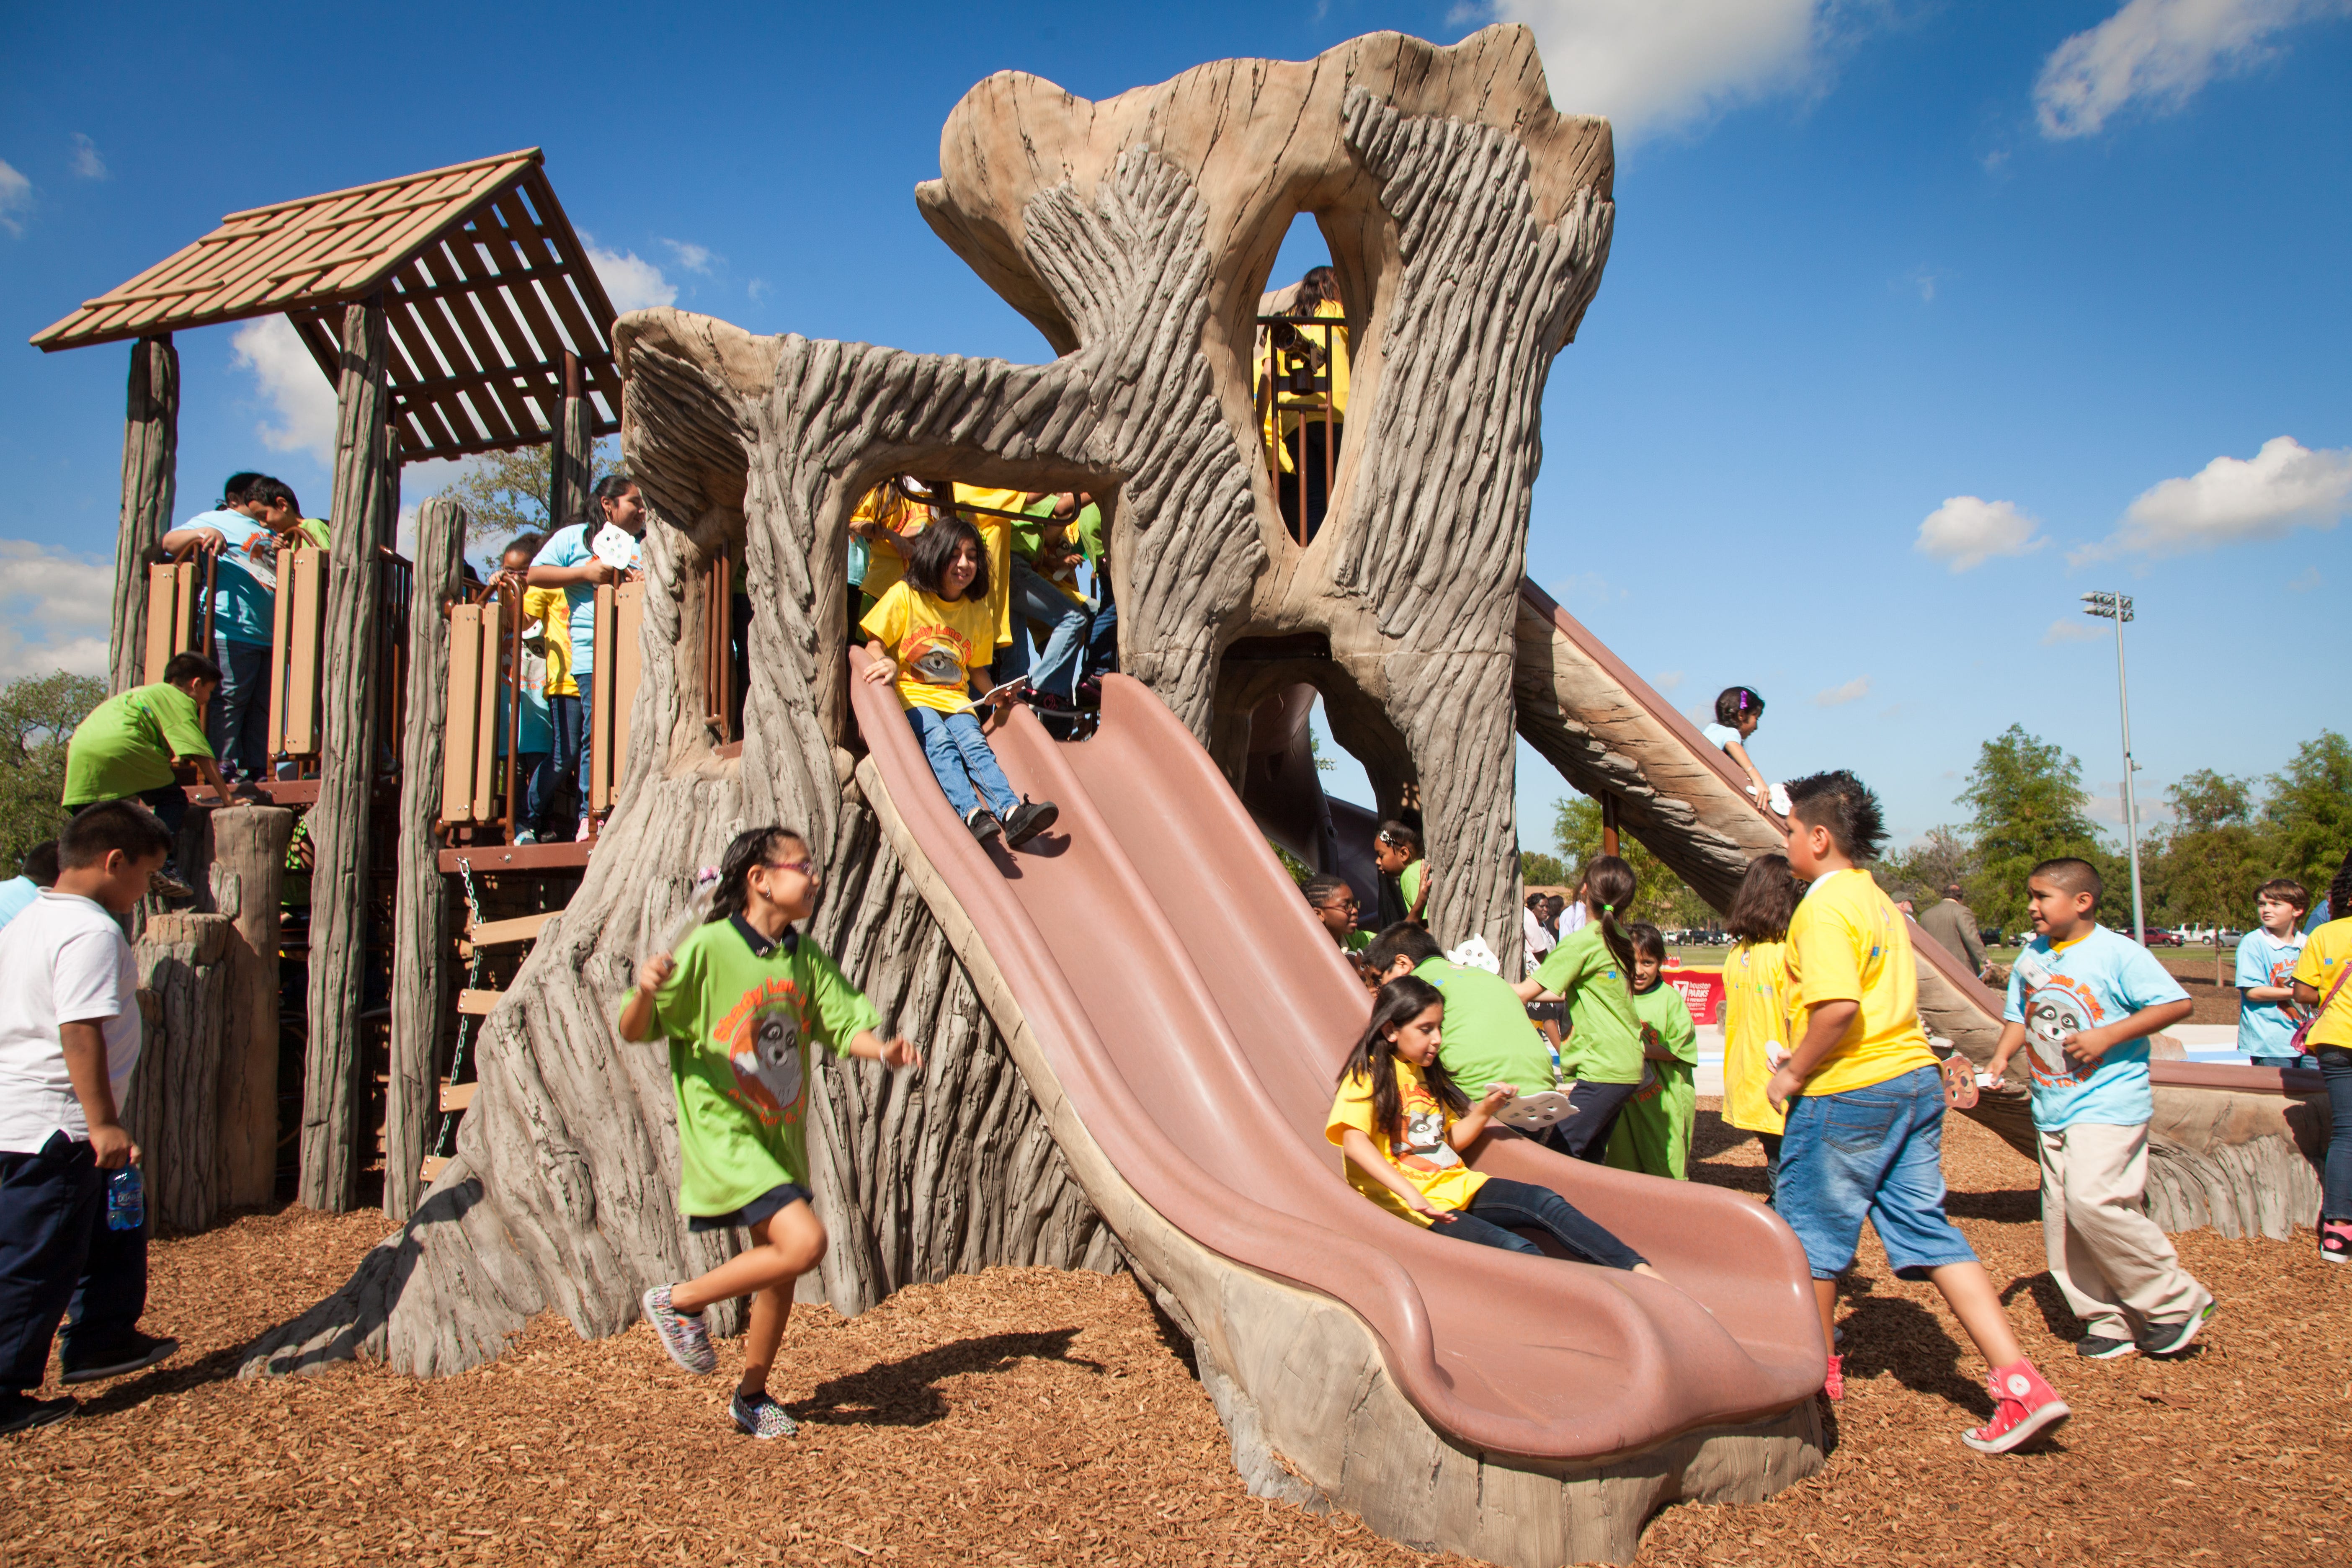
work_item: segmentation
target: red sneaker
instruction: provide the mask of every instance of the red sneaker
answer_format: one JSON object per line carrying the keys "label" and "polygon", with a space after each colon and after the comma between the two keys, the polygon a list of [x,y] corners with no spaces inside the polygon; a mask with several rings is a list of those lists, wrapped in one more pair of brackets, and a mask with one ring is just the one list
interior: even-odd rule
{"label": "red sneaker", "polygon": [[1994,1371],[1988,1381],[1988,1390],[1998,1402],[1992,1419],[1983,1426],[1962,1433],[1962,1442],[1979,1452],[2009,1453],[2062,1424],[2071,1415],[2071,1411],[2027,1359]]}
{"label": "red sneaker", "polygon": [[1843,1396],[1842,1355],[1832,1354],[1828,1357],[1825,1379],[1822,1393],[1825,1398],[1832,1402],[1842,1401]]}
{"label": "red sneaker", "polygon": [[2331,1219],[2323,1221],[2320,1226],[2319,1240],[2320,1254],[2323,1260],[2334,1263],[2352,1262],[2352,1220]]}

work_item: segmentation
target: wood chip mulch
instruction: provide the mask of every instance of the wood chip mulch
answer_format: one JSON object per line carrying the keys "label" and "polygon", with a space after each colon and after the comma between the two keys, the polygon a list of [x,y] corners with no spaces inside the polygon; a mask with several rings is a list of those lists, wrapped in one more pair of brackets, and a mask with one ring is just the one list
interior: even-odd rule
{"label": "wood chip mulch", "polygon": [[[0,1444],[0,1563],[13,1564],[722,1563],[1409,1563],[1442,1562],[1384,1542],[1356,1522],[1252,1499],[1233,1474],[1226,1440],[1199,1384],[1130,1280],[1006,1268],[909,1289],[856,1321],[798,1308],[774,1387],[803,1424],[799,1437],[763,1446],[735,1435],[723,1414],[730,1381],[677,1373],[644,1329],[584,1344],[557,1318],[537,1320],[499,1363],[436,1383],[349,1365],[310,1378],[236,1383],[236,1347],[339,1285],[384,1227],[381,1218],[285,1210],[155,1246],[149,1327],[186,1342],[165,1368],[96,1389],[74,1420]],[[2079,1413],[2048,1451],[1996,1461],[1970,1455],[1954,1436],[1985,1412],[1980,1369],[1930,1288],[1895,1281],[1869,1239],[1848,1300],[1848,1389],[1826,1472],[1759,1506],[1668,1508],[1645,1534],[1642,1563],[2339,1563],[2352,1559],[2352,1281],[2317,1260],[2307,1232],[2289,1243],[2180,1237],[2184,1259],[2225,1303],[2202,1347],[2181,1362],[2083,1363],[2068,1353],[2074,1328],[2043,1272],[2032,1167],[1973,1124],[1954,1119],[1947,1137],[1953,1213],[2009,1291],[2018,1329]],[[1696,1177],[1758,1191],[1761,1162],[1752,1141],[1733,1142],[1704,1100]]]}

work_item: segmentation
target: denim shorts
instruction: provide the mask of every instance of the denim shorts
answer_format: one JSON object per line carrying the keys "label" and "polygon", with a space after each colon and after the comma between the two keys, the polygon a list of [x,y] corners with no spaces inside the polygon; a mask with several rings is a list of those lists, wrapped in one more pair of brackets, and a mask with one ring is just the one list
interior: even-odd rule
{"label": "denim shorts", "polygon": [[1815,1279],[1833,1279],[1852,1265],[1865,1216],[1876,1229],[1898,1278],[1918,1279],[1934,1268],[1976,1260],[1971,1246],[1946,1217],[1940,1156],[1944,1100],[1941,1075],[1935,1067],[1923,1067],[1884,1082],[1835,1094],[1797,1096],[1790,1104],[1780,1155],[1773,1206],[1798,1236]]}
{"label": "denim shorts", "polygon": [[795,1202],[813,1202],[812,1194],[800,1184],[788,1183],[775,1186],[737,1210],[719,1215],[689,1216],[688,1230],[698,1233],[730,1229],[756,1227]]}

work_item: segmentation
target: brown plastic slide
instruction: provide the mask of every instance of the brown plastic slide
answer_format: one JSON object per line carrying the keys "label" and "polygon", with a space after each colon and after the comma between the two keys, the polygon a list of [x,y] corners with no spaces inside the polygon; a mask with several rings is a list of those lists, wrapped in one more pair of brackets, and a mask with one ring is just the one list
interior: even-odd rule
{"label": "brown plastic slide", "polygon": [[[978,845],[949,807],[889,688],[853,679],[853,702],[871,758],[857,773],[944,922],[969,925],[999,1026],[1038,1049],[1031,1087],[1051,1111],[1075,1113],[1055,1133],[1098,1207],[1114,1219],[1134,1201],[1213,1257],[1228,1279],[1184,1304],[1195,1319],[1247,1296],[1251,1280],[1272,1278],[1342,1304],[1376,1337],[1386,1373],[1438,1435],[1474,1452],[1556,1463],[1624,1455],[1700,1428],[1727,1428],[1782,1415],[1818,1389],[1825,1364],[1801,1251],[1783,1223],[1746,1196],[1573,1163],[1504,1132],[1474,1152],[1479,1169],[1550,1186],[1642,1250],[1670,1284],[1567,1261],[1502,1254],[1421,1230],[1350,1190],[1323,1131],[1337,1068],[1368,1013],[1367,997],[1208,755],[1141,684],[1108,677],[1100,729],[1089,741],[1057,744],[1023,710],[994,739],[1016,790],[1060,804],[1060,825],[1017,853]],[[1338,1370],[1292,1365],[1255,1390],[1255,1398],[1320,1401],[1343,1424],[1349,1394]],[[1116,1178],[1087,1174],[1098,1151]]]}

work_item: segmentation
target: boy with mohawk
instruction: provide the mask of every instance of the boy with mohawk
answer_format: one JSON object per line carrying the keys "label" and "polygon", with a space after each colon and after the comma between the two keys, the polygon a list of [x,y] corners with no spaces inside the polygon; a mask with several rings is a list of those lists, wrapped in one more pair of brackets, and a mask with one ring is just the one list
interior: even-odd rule
{"label": "boy with mohawk", "polygon": [[1795,1051],[1766,1085],[1768,1101],[1786,1115],[1775,1206],[1796,1234],[1809,1259],[1828,1356],[1826,1397],[1842,1398],[1842,1363],[1833,1338],[1837,1278],[1853,1263],[1865,1216],[1874,1223],[1898,1277],[1932,1279],[1992,1369],[1988,1386],[1996,1405],[1990,1421],[1960,1436],[1981,1453],[2008,1453],[2055,1427],[2072,1413],[2025,1356],[1987,1271],[1945,1213],[1941,1166],[1942,1075],[1917,1019],[1915,959],[1904,921],[1860,863],[1875,856],[1886,837],[1877,798],[1857,777],[1843,770],[1790,782],[1787,853],[1791,870],[1812,884],[1787,928],[1788,981],[1804,1026]]}
{"label": "boy with mohawk", "polygon": [[1989,1071],[1998,1083],[2014,1057],[2025,1052],[2040,1159],[2046,1254],[2052,1276],[2086,1331],[2075,1349],[2086,1359],[2174,1354],[2187,1348],[2214,1308],[2214,1297],[2180,1266],[2173,1245],[2142,1208],[2147,1163],[2147,1124],[2153,1110],[2147,1036],[2187,1017],[2193,1006],[2184,989],[2140,943],[2099,925],[2095,911],[2104,889],[2097,869],[2080,858],[2044,859],[2028,876],[2029,908],[2036,935],[2011,969],[2002,1033]]}

